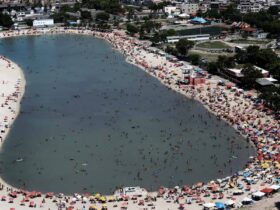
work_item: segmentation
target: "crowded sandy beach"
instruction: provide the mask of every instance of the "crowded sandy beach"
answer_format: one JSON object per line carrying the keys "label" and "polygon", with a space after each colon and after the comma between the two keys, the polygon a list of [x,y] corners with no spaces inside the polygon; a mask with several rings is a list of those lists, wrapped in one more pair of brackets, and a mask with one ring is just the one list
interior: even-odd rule
{"label": "crowded sandy beach", "polygon": [[[224,120],[231,125],[242,135],[256,147],[257,156],[250,158],[242,171],[237,172],[233,171],[231,176],[221,179],[213,180],[208,183],[197,183],[192,186],[175,186],[171,188],[162,187],[156,192],[148,192],[140,188],[126,188],[113,195],[92,194],[88,193],[69,195],[49,193],[44,194],[36,191],[30,192],[12,187],[2,180],[0,195],[0,205],[5,209],[28,209],[32,208],[45,209],[152,209],[214,209],[236,208],[246,205],[258,206],[257,209],[262,209],[261,205],[265,205],[264,200],[274,202],[280,199],[280,150],[279,146],[280,130],[279,120],[275,119],[270,110],[263,105],[261,101],[256,100],[256,93],[243,91],[232,84],[220,86],[217,80],[208,78],[205,83],[197,86],[190,86],[179,83],[184,77],[183,67],[189,64],[175,60],[152,50],[146,43],[128,36],[122,31],[100,32],[82,29],[81,30],[61,28],[49,29],[29,30],[4,32],[0,34],[1,38],[25,35],[62,34],[82,34],[94,36],[108,41],[116,49],[126,56],[127,61],[139,67],[171,89],[178,92],[191,99],[200,101],[208,110],[216,115],[218,119]],[[19,112],[21,99],[24,94],[25,80],[21,70],[15,63],[1,56],[0,65],[0,79],[1,85],[0,92],[1,96],[0,100],[1,106],[0,110],[1,144],[5,140],[11,126]]]}

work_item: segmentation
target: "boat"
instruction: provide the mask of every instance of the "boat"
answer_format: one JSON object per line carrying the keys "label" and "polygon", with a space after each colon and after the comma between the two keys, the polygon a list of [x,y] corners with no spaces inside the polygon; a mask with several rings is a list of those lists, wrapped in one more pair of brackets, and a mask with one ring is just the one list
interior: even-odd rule
{"label": "boat", "polygon": [[21,158],[19,158],[15,160],[17,161],[15,162],[21,162],[25,159]]}
{"label": "boat", "polygon": [[147,190],[138,186],[136,187],[124,187],[119,189],[115,191],[114,195],[117,196],[121,197],[124,196],[131,196],[129,197],[135,196],[140,197],[144,197],[148,194]]}

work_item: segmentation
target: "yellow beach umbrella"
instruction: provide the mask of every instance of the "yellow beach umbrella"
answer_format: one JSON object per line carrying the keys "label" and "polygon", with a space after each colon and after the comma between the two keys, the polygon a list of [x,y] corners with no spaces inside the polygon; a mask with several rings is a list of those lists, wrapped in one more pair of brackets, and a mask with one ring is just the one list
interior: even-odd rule
{"label": "yellow beach umbrella", "polygon": [[110,196],[108,199],[108,201],[114,201],[115,200],[113,196]]}
{"label": "yellow beach umbrella", "polygon": [[269,168],[269,164],[265,162],[266,163],[262,163],[261,166],[264,170],[265,169]]}
{"label": "yellow beach umbrella", "polygon": [[106,198],[103,196],[102,196],[98,199],[102,202],[106,202]]}
{"label": "yellow beach umbrella", "polygon": [[275,166],[277,169],[280,169],[280,163],[276,163]]}
{"label": "yellow beach umbrella", "polygon": [[98,198],[100,198],[101,195],[98,193],[96,193],[95,197]]}

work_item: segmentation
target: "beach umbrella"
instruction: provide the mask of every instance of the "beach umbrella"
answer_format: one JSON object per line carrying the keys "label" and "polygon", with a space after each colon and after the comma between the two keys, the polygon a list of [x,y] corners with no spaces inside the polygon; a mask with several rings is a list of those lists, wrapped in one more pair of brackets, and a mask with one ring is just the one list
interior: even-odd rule
{"label": "beach umbrella", "polygon": [[261,163],[261,167],[264,169],[265,169],[269,168],[269,164],[266,162],[262,164]]}
{"label": "beach umbrella", "polygon": [[271,188],[267,188],[269,187],[263,189],[260,191],[266,194],[269,194],[273,192],[273,189]]}
{"label": "beach umbrella", "polygon": [[35,207],[35,205],[34,201],[31,201],[29,205],[29,207]]}
{"label": "beach umbrella", "polygon": [[90,193],[86,192],[82,195],[85,197],[89,197],[90,195]]}
{"label": "beach umbrella", "polygon": [[109,196],[108,201],[111,202],[115,200],[113,196]]}
{"label": "beach umbrella", "polygon": [[1,200],[4,201],[6,201],[6,196],[2,196]]}
{"label": "beach umbrella", "polygon": [[215,205],[217,209],[225,209],[225,204],[221,202],[216,202]]}
{"label": "beach umbrella", "polygon": [[102,202],[106,202],[106,198],[103,196],[102,196],[98,199]]}
{"label": "beach umbrella", "polygon": [[228,89],[231,89],[233,85],[232,83],[227,83],[226,86]]}
{"label": "beach umbrella", "polygon": [[54,193],[52,192],[47,192],[45,197],[48,198],[49,198],[53,197]]}

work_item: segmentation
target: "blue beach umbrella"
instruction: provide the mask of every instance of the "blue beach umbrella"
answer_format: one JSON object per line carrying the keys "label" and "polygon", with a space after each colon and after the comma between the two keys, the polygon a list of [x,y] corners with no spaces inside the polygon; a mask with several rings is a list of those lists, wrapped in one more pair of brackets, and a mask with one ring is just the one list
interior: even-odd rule
{"label": "blue beach umbrella", "polygon": [[216,202],[215,205],[217,209],[225,209],[225,204],[221,202]]}

